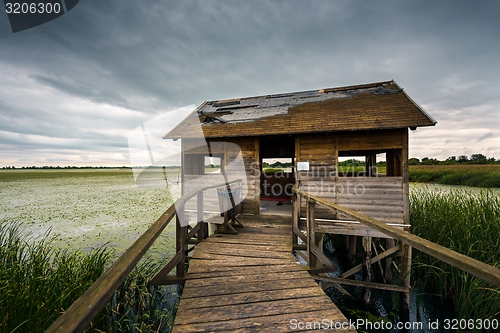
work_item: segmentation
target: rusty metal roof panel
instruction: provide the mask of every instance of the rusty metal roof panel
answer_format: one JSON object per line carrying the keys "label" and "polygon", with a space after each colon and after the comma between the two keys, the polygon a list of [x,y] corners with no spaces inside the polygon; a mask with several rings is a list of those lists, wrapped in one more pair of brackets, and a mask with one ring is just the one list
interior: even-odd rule
{"label": "rusty metal roof panel", "polygon": [[393,81],[382,82],[353,86],[323,89],[291,93],[252,97],[219,101],[210,101],[202,104],[176,127],[163,138],[187,138],[199,136],[201,126],[203,135],[208,138],[284,134],[313,133],[340,131],[386,129],[410,127],[433,126],[437,122],[419,106]]}

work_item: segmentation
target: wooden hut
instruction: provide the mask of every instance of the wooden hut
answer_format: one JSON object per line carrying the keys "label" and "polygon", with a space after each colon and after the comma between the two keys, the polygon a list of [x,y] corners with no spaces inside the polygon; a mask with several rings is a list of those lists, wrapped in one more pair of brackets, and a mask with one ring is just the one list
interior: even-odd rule
{"label": "wooden hut", "polygon": [[[435,125],[436,121],[419,106],[393,81],[290,93],[204,102],[163,138],[182,139],[182,166],[183,194],[201,185],[190,181],[203,175],[203,184],[220,181],[220,174],[207,172],[208,165],[222,165],[221,173],[230,160],[241,153],[244,162],[246,177],[242,213],[259,214],[261,196],[277,194],[280,189],[283,196],[290,195],[290,186],[299,180],[303,189],[311,190],[338,203],[389,223],[408,225],[408,129]],[[289,158],[296,167],[289,173],[283,173],[279,177],[263,179],[262,161],[269,158]],[[364,158],[366,171],[338,167],[339,159],[345,157]],[[376,171],[377,155],[386,159],[386,169],[383,175]],[[212,210],[217,211],[216,195],[213,195]],[[356,232],[366,235],[366,230]]]}

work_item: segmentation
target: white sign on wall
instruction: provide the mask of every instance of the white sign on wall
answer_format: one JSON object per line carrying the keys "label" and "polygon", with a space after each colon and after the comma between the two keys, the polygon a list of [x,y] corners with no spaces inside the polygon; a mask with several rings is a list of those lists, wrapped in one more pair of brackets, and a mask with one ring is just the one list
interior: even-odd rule
{"label": "white sign on wall", "polygon": [[309,162],[297,162],[297,170],[300,171],[309,171]]}

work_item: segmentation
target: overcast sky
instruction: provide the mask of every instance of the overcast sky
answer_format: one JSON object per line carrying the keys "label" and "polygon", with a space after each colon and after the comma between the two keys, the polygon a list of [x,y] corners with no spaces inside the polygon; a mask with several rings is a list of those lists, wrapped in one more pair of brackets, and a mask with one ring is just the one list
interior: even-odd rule
{"label": "overcast sky", "polygon": [[[59,165],[129,165],[128,138],[131,132],[140,125],[171,110],[211,100],[308,90],[389,80],[393,79],[420,105],[439,122],[435,127],[420,128],[410,134],[410,157],[435,157],[441,160],[452,155],[469,155],[479,153],[500,159],[500,1],[220,1],[136,1],[82,0],[73,10],[49,23],[17,33],[12,33],[6,13],[0,12],[0,166]],[[166,131],[174,124],[165,124]]]}

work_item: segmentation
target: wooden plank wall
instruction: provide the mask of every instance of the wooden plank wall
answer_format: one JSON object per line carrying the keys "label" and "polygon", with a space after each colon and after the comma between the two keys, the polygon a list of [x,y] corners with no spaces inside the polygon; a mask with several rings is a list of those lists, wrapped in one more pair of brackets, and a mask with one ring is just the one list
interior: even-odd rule
{"label": "wooden plank wall", "polygon": [[[395,177],[340,177],[336,168],[339,152],[352,152],[361,154],[368,151],[390,151],[388,158],[393,158],[395,150],[407,149],[405,142],[407,138],[407,129],[397,130],[362,132],[354,132],[320,135],[305,135],[296,137],[296,162],[303,162],[308,161],[310,165],[310,171],[297,171],[297,177],[301,184],[300,188],[313,194],[388,223],[406,223],[406,206],[404,177],[399,176]],[[338,214],[325,208],[318,207],[316,214],[318,218],[353,220],[342,214]],[[301,216],[305,218],[305,203],[301,203]]]}
{"label": "wooden plank wall", "polygon": [[[403,221],[403,184],[402,177],[384,177],[380,178],[376,177],[351,177],[338,178],[337,185],[337,192],[336,203],[345,207],[367,215],[371,217],[387,223],[396,223],[401,224]],[[343,214],[339,214],[338,218],[344,220],[354,220]]]}

